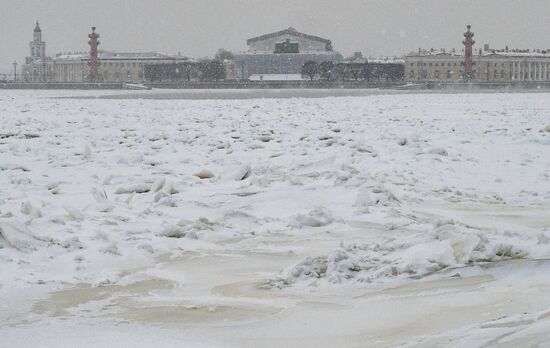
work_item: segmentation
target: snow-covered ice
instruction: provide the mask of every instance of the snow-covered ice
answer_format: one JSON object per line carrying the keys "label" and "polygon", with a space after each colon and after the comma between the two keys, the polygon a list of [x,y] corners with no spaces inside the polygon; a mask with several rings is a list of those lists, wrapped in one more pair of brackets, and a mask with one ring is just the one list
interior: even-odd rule
{"label": "snow-covered ice", "polygon": [[520,343],[543,344],[550,340],[550,162],[550,97],[547,93],[413,94],[404,93],[314,98],[214,99],[182,100],[176,91],[163,92],[170,98],[146,98],[153,92],[29,91],[1,91],[0,96],[0,294],[0,346],[111,345],[116,340],[126,346],[151,346],[153,336],[162,337],[157,346],[231,347],[484,346],[514,347]]}

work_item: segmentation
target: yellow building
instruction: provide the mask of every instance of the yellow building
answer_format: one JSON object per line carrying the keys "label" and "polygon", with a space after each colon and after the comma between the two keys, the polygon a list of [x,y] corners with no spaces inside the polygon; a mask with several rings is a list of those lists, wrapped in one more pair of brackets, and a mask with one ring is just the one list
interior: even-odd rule
{"label": "yellow building", "polygon": [[[183,61],[186,59],[157,53],[126,53],[106,52],[102,51],[99,54],[100,67],[99,65],[99,80],[105,82],[140,82],[144,81],[144,66],[154,64],[163,64],[174,63],[178,61]],[[52,75],[48,81],[55,82],[83,82],[87,81],[89,73],[89,57],[88,53],[79,53],[75,54],[67,54],[59,55],[47,62]]]}
{"label": "yellow building", "polygon": [[[474,62],[473,69],[473,80],[477,82],[497,82],[550,81],[550,50],[487,50],[478,52],[473,58]],[[409,82],[464,82],[464,53],[455,51],[447,52],[443,50],[437,51],[433,50],[427,51],[419,50],[419,52],[405,55],[405,79]]]}

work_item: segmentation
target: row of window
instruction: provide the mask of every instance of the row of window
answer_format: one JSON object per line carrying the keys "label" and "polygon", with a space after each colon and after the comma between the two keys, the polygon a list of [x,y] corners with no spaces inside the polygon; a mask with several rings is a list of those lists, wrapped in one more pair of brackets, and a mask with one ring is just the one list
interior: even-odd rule
{"label": "row of window", "polygon": [[[427,79],[428,77],[428,72],[426,71],[422,71],[418,73],[418,77],[420,78]],[[434,73],[434,78],[438,80],[441,76],[441,75],[439,70],[435,70]],[[447,79],[451,79],[453,74],[453,71],[449,70],[447,70],[446,75],[445,75]],[[414,79],[416,75],[415,71],[411,70],[410,73],[409,78]],[[464,74],[464,70],[460,70],[459,73],[460,78],[463,78]],[[474,73],[475,75],[475,70]]]}
{"label": "row of window", "polygon": [[136,68],[139,66],[143,66],[143,64],[137,63],[133,63],[107,62],[102,62],[101,64],[104,66],[109,67],[113,67],[126,68],[131,67]]}
{"label": "row of window", "polygon": [[[457,64],[456,62],[452,63],[428,63],[419,62],[418,64],[417,62],[417,66],[439,66],[439,64],[443,67],[447,64],[448,67],[455,66],[456,68]],[[410,63],[410,66],[413,67],[415,66],[415,63]],[[460,66],[464,66],[464,62],[460,62]],[[474,64],[475,66],[475,61]]]}
{"label": "row of window", "polygon": [[[427,63],[423,62],[419,62],[415,65],[419,66],[432,66],[439,67],[439,66],[443,67],[447,66],[448,67],[454,66],[455,67],[457,66],[457,62],[452,62],[454,63],[449,62],[445,63],[446,62],[440,62],[432,63],[434,62]],[[489,62],[485,63],[487,67],[505,67],[507,63],[501,62],[503,63],[492,62]],[[514,65],[518,67],[521,65],[526,66],[528,66],[529,62],[511,62],[513,63],[508,63],[510,67],[511,66]],[[544,66],[549,63],[537,63],[535,62],[536,63],[531,63],[532,66],[536,66],[540,64],[540,66]],[[414,68],[415,64],[416,63],[412,62],[411,61],[410,66]],[[464,66],[464,62],[460,62],[460,66]],[[473,65],[477,65],[477,63],[473,61]]]}
{"label": "row of window", "polygon": [[[494,79],[505,79],[512,76],[511,72],[508,77],[505,70],[495,70],[491,73],[487,70],[487,77]],[[517,71],[513,77],[516,81],[519,78],[525,80],[536,80],[538,75],[531,71],[531,73],[526,72],[523,74],[518,75]],[[428,72],[424,70],[417,73],[419,78],[428,79]],[[439,79],[443,77],[443,75],[439,70],[435,70],[433,73],[433,79]],[[451,79],[453,75],[453,70],[447,70],[445,75],[446,79]],[[540,75],[542,79],[550,80],[550,71],[548,71],[544,74]],[[412,80],[417,76],[414,70],[411,70],[409,76]],[[459,77],[461,80],[464,76],[464,71],[460,69],[459,73]],[[473,72],[473,76],[476,76],[477,72],[475,69]]]}

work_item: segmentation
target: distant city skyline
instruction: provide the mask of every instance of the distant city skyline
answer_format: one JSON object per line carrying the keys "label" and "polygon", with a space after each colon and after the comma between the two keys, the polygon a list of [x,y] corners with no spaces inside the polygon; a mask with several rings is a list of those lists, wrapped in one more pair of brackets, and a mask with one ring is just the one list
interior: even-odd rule
{"label": "distant city skyline", "polygon": [[88,50],[87,36],[92,26],[96,26],[102,42],[101,49],[120,51],[154,51],[193,57],[213,56],[216,50],[222,47],[236,52],[246,50],[246,39],[292,26],[302,32],[319,36],[332,40],[334,49],[347,56],[359,50],[368,56],[399,56],[421,48],[461,48],[462,34],[469,23],[476,34],[476,50],[487,43],[496,48],[550,48],[547,16],[550,11],[550,2],[535,0],[516,1],[512,0],[347,0],[344,4],[322,0],[302,0],[298,2],[289,0],[163,0],[156,2],[132,0],[109,1],[57,0],[48,2],[35,0],[16,1],[0,0],[0,4],[8,13],[0,23],[0,72],[11,72],[14,59],[21,65],[28,54],[36,19],[40,22],[47,45],[47,55]]}

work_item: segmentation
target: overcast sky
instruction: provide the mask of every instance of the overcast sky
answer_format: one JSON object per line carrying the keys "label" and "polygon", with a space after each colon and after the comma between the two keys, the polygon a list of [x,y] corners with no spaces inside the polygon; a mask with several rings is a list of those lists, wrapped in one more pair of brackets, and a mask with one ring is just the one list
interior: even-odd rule
{"label": "overcast sky", "polygon": [[152,51],[174,53],[180,51],[183,55],[193,57],[212,56],[217,48],[223,47],[236,51],[246,50],[246,39],[292,26],[300,31],[332,40],[334,48],[347,56],[358,50],[372,56],[400,55],[420,48],[459,48],[466,24],[471,24],[476,34],[477,48],[488,42],[494,47],[550,48],[550,0],[330,0],[69,0],[0,0],[0,71],[11,71],[11,63],[16,59],[20,64],[28,53],[36,19],[40,21],[49,56],[64,52],[87,50],[87,36],[91,26],[96,26],[102,42],[100,49],[122,51]]}

